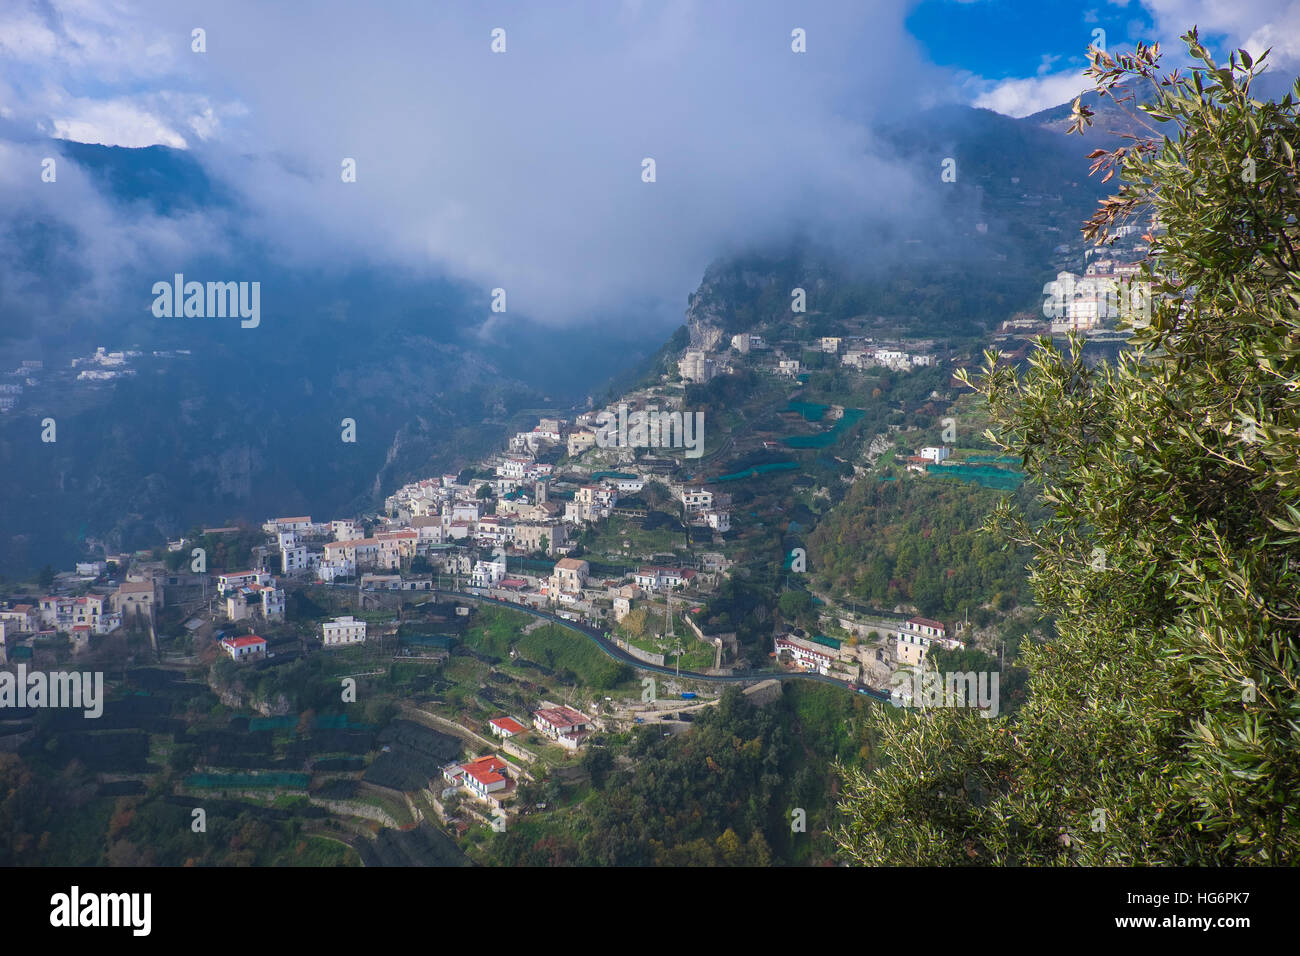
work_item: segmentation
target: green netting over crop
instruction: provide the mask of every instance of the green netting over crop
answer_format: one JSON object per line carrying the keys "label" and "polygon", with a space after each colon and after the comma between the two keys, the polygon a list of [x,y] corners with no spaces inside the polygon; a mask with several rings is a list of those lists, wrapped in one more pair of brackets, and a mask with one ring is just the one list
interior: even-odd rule
{"label": "green netting over crop", "polygon": [[803,436],[794,436],[784,439],[786,445],[792,448],[811,449],[825,449],[837,443],[845,432],[859,421],[866,412],[861,409],[846,408],[841,418],[827,431],[817,435]]}
{"label": "green netting over crop", "polygon": [[978,484],[984,487],[1000,490],[1016,490],[1024,480],[1024,473],[987,465],[937,465],[933,464],[926,467],[927,473],[936,477],[952,479]]}
{"label": "green netting over crop", "polygon": [[798,462],[778,462],[754,466],[743,471],[722,476],[713,481],[722,482],[739,480],[771,472],[797,469],[800,467]]}
{"label": "green netting over crop", "polygon": [[277,717],[255,717],[249,719],[248,728],[251,733],[255,731],[295,729],[300,719],[296,716],[289,715]]}
{"label": "green netting over crop", "polygon": [[240,773],[227,774],[201,773],[193,774],[185,778],[186,788],[207,789],[244,789],[267,788],[306,790],[310,782],[310,774],[280,772],[275,773],[250,774]]}
{"label": "green netting over crop", "polygon": [[814,422],[821,421],[831,406],[819,403],[795,401],[790,401],[786,410],[800,413],[807,421]]}
{"label": "green netting over crop", "polygon": [[1021,458],[1014,456],[984,455],[968,455],[965,460],[972,463],[987,462],[992,463],[1015,464],[1017,465],[1021,463]]}
{"label": "green netting over crop", "polygon": [[334,730],[374,730],[375,726],[350,720],[347,714],[324,714],[317,717],[314,724],[315,729]]}

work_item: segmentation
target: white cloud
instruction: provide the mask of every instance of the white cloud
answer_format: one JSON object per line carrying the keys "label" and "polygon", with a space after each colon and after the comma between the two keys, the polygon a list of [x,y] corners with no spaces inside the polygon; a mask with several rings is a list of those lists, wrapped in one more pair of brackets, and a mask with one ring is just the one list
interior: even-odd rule
{"label": "white cloud", "polygon": [[53,136],[78,142],[112,146],[135,147],[162,145],[184,150],[188,145],[184,137],[168,125],[166,121],[129,100],[123,99],[103,101],[77,99],[67,101],[64,105],[65,115],[52,117]]}
{"label": "white cloud", "polygon": [[[1159,40],[1171,67],[1185,61],[1184,47],[1177,37],[1196,25],[1205,44],[1223,60],[1231,49],[1244,47],[1255,56],[1271,46],[1270,64],[1277,69],[1293,69],[1300,64],[1300,0],[1139,0],[1154,21],[1154,29],[1148,28],[1139,20],[1130,20],[1126,28],[1130,39]],[[1063,71],[1048,75],[1041,65],[1036,76],[993,81],[977,78],[965,80],[973,105],[1019,117],[1066,102],[1094,84],[1079,72]],[[1210,38],[1221,35],[1227,38],[1226,48],[1216,51]],[[1130,0],[1107,0],[1113,7],[1128,8]]]}
{"label": "white cloud", "polygon": [[1010,79],[990,84],[986,81],[981,82],[987,87],[973,98],[973,106],[990,109],[1013,117],[1022,117],[1070,101],[1082,91],[1089,88],[1092,84],[1081,71],[1067,70],[1061,72],[1030,77]]}
{"label": "white cloud", "polygon": [[1182,49],[1176,38],[1193,25],[1198,27],[1203,40],[1212,35],[1224,35],[1227,39],[1226,47],[1219,52],[1224,59],[1231,49],[1244,47],[1255,56],[1269,47],[1273,48],[1270,60],[1275,67],[1292,69],[1300,64],[1300,0],[1142,0],[1142,4],[1152,15],[1163,47]]}
{"label": "white cloud", "polygon": [[[907,110],[941,85],[904,27],[909,1],[814,0],[793,13],[784,0],[670,0],[658,3],[592,4],[575,0],[482,13],[474,4],[393,3],[359,14],[347,0],[321,0],[310,13],[253,0],[233,0],[199,9],[183,0],[141,0],[112,19],[117,0],[53,0],[13,18],[42,51],[0,67],[0,88],[13,87],[14,121],[67,138],[114,144],[186,146],[245,214],[240,227],[286,266],[375,265],[509,289],[511,312],[554,323],[632,316],[675,321],[709,261],[726,250],[782,239],[801,228],[825,241],[875,236],[881,222],[923,212],[929,193],[885,152],[870,128],[881,110]],[[508,53],[490,53],[489,30],[507,28]],[[190,28],[207,30],[207,54],[189,52]],[[357,182],[340,182],[341,158],[357,159]],[[791,52],[790,31],[807,29],[808,53]],[[658,160],[658,182],[641,183],[641,160]]]}

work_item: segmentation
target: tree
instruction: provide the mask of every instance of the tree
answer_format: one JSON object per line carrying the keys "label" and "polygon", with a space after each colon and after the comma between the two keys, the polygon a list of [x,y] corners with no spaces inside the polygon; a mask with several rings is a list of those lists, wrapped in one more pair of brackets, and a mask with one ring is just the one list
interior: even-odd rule
{"label": "tree", "polygon": [[778,605],[782,615],[788,620],[792,621],[808,614],[812,605],[811,597],[806,591],[796,591],[790,590],[781,594]]}
{"label": "tree", "polygon": [[585,771],[590,775],[593,787],[599,790],[604,788],[609,772],[613,769],[614,761],[611,752],[605,747],[589,746],[579,763]]}
{"label": "tree", "polygon": [[53,585],[55,578],[55,572],[51,565],[47,564],[41,568],[38,577],[38,583],[42,590],[48,591]]}
{"label": "tree", "polygon": [[492,497],[492,490],[491,486],[487,484],[483,484],[476,490],[476,499],[483,500]]}
{"label": "tree", "polygon": [[[1202,67],[1161,79],[1158,46],[1115,58],[1094,50],[1090,70],[1101,95],[1132,104],[1135,90],[1150,90],[1137,121],[1169,132],[1094,155],[1095,169],[1121,174],[1121,187],[1086,225],[1085,235],[1104,241],[1113,226],[1139,217],[1152,224],[1144,275],[1152,284],[1148,307],[1130,313],[1131,347],[1114,363],[1089,364],[1076,337],[1066,354],[1042,340],[1021,374],[990,352],[975,386],[988,400],[998,447],[1020,458],[1051,514],[1035,525],[1003,504],[990,520],[990,530],[1033,551],[1032,583],[1042,607],[1056,618],[1056,634],[1043,646],[1024,645],[1029,696],[1016,715],[990,721],[958,709],[907,716],[882,730],[891,764],[872,774],[847,770],[844,808],[849,819],[836,838],[849,859],[863,863],[1281,865],[1300,859],[1300,754],[1295,730],[1300,672],[1300,227],[1295,150],[1300,143],[1299,88],[1276,104],[1252,100],[1249,89],[1260,62],[1240,51],[1220,68],[1191,31],[1183,39]],[[1083,130],[1093,114],[1075,101],[1075,126]]]}

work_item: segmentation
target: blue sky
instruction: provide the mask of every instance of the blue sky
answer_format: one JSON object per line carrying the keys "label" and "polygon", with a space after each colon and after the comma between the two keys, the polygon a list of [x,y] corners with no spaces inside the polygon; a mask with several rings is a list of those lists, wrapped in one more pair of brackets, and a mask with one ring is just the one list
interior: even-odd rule
{"label": "blue sky", "polygon": [[1136,2],[1121,7],[1103,0],[978,0],[969,3],[956,0],[922,0],[905,19],[907,29],[918,39],[933,63],[995,80],[1036,75],[1046,59],[1052,69],[1062,69],[1071,64],[1084,68],[1084,51],[1093,42],[1095,29],[1102,29],[1108,45],[1130,45],[1135,40],[1151,40],[1154,24],[1151,14]]}
{"label": "blue sky", "polygon": [[950,90],[957,99],[1018,117],[1070,100],[1081,87],[1078,74],[1086,66],[1085,51],[1096,40],[1110,51],[1131,49],[1136,42],[1161,42],[1169,67],[1185,62],[1178,36],[1195,24],[1210,53],[1225,59],[1228,51],[1242,45],[1255,54],[1271,47],[1275,66],[1293,72],[1300,61],[1300,0],[997,0],[918,0],[911,5],[903,23],[930,63],[948,71]]}

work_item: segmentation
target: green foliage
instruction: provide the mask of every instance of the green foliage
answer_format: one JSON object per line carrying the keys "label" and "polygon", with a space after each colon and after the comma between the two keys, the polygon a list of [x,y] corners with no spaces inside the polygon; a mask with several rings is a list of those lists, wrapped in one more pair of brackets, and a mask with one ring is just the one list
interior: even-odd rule
{"label": "green foliage", "polygon": [[520,637],[516,645],[519,654],[525,658],[559,671],[571,673],[577,682],[585,687],[603,690],[612,689],[630,680],[634,673],[629,666],[609,657],[587,638],[557,625],[546,625]]}
{"label": "green foliage", "polygon": [[[666,738],[657,727],[641,727],[628,749],[637,762],[632,771],[610,771],[610,780],[575,807],[521,819],[491,846],[492,862],[509,865],[576,865],[753,866],[827,860],[832,849],[825,836],[829,816],[828,795],[832,788],[830,761],[836,757],[853,760],[866,746],[866,726],[860,715],[870,704],[833,687],[790,687],[780,702],[756,708],[736,688],[729,689],[717,707],[702,711],[690,733]],[[808,811],[808,832],[792,834],[790,810],[796,806]],[[563,793],[552,779],[544,798],[552,806],[562,802]],[[583,761],[604,761],[592,754]]]}
{"label": "green foliage", "polygon": [[807,617],[812,607],[811,595],[804,591],[789,590],[782,593],[778,602],[780,612],[789,621],[799,620]]}
{"label": "green foliage", "polygon": [[[820,582],[834,591],[851,594],[857,601],[889,608],[900,602],[914,603],[925,615],[952,616],[986,601],[990,595],[1001,592],[1007,605],[1027,592],[1026,552],[1006,548],[981,532],[981,524],[1004,495],[979,487],[912,479],[894,482],[858,481],[843,501],[820,522],[808,539],[810,567]],[[1030,507],[1031,490],[1015,493],[1016,500]]]}
{"label": "green foliage", "polygon": [[[1030,698],[1014,717],[987,721],[961,710],[906,717],[884,730],[891,765],[869,776],[850,769],[845,804],[850,819],[838,837],[848,857],[859,863],[1108,864],[1223,865],[1296,863],[1300,847],[1300,656],[1300,273],[1296,144],[1300,142],[1299,89],[1278,104],[1254,102],[1248,92],[1255,66],[1244,53],[1220,69],[1191,32],[1183,39],[1204,67],[1160,85],[1154,49],[1115,59],[1099,53],[1091,71],[1105,91],[1124,78],[1152,91],[1145,112],[1169,132],[1099,157],[1098,168],[1121,168],[1123,185],[1089,226],[1098,233],[1126,217],[1156,217],[1148,264],[1156,292],[1148,323],[1136,321],[1131,350],[1113,364],[1087,365],[1075,340],[1068,355],[1042,342],[1022,376],[990,356],[977,388],[988,397],[1001,448],[1020,457],[1053,514],[1038,526],[1002,506],[991,526],[1034,553],[1032,581],[1041,605],[1056,617],[1057,635],[1042,647],[1026,646]],[[1087,110],[1076,106],[1076,123],[1086,126]]]}

